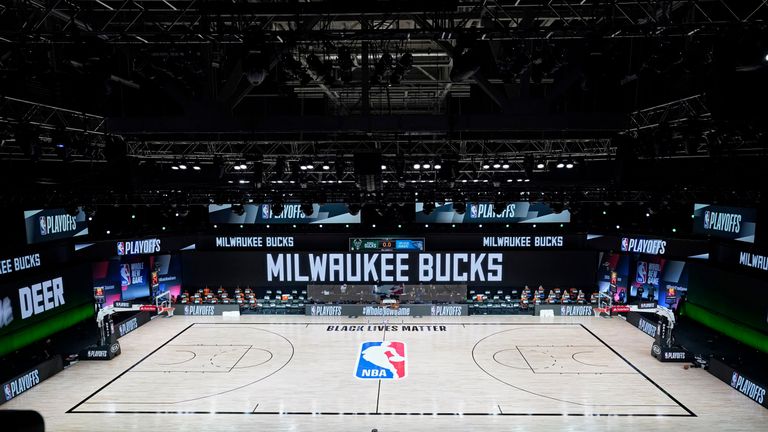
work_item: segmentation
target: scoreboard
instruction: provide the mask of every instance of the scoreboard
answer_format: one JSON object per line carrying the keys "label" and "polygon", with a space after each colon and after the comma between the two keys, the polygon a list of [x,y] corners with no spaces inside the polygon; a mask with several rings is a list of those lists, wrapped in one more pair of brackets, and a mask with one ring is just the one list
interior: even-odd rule
{"label": "scoreboard", "polygon": [[425,242],[424,238],[400,238],[378,237],[371,237],[369,238],[349,238],[349,250],[355,252],[375,252],[398,251],[425,251]]}

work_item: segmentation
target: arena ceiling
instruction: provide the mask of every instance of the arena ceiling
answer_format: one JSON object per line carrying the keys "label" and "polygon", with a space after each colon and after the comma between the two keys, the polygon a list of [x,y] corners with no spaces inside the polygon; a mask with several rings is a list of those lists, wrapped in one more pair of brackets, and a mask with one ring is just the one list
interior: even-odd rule
{"label": "arena ceiling", "polygon": [[3,191],[7,203],[43,202],[163,204],[171,197],[184,204],[319,196],[328,201],[408,202],[420,191],[430,199],[541,199],[559,202],[681,200],[759,200],[759,169],[765,158],[765,105],[768,62],[768,4],[761,0],[615,1],[558,0],[546,1],[389,1],[11,0],[0,6],[0,127]]}

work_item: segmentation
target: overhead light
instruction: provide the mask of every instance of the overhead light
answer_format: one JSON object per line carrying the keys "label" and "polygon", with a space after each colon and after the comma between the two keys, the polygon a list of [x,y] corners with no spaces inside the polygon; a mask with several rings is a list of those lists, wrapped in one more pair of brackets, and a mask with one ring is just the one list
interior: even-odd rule
{"label": "overhead light", "polygon": [[314,169],[314,165],[312,163],[308,163],[306,166],[306,169],[310,170]]}
{"label": "overhead light", "polygon": [[508,182],[512,182],[514,180],[510,178],[510,179],[505,180]]}
{"label": "overhead light", "polygon": [[489,169],[490,167],[491,166],[487,163],[484,163],[482,166],[483,169]]}
{"label": "overhead light", "polygon": [[331,167],[327,164],[323,164],[322,167],[323,170],[329,170],[330,168]]}
{"label": "overhead light", "polygon": [[428,163],[425,163],[421,166],[425,169],[428,169],[432,166]]}
{"label": "overhead light", "polygon": [[556,167],[560,169],[564,168],[565,164],[562,162],[558,162],[556,166]]}
{"label": "overhead light", "polygon": [[509,163],[504,163],[503,165],[502,163],[502,168],[505,169],[509,169],[510,167]]}
{"label": "overhead light", "polygon": [[539,162],[539,164],[538,162],[536,166],[537,168],[538,169],[543,169],[545,168],[545,164],[543,162]]}
{"label": "overhead light", "polygon": [[301,170],[307,170],[307,165],[303,164],[301,164],[300,167]]}
{"label": "overhead light", "polygon": [[420,169],[421,169],[421,164],[417,163],[414,163],[413,166],[413,168],[417,170]]}
{"label": "overhead light", "polygon": [[240,165],[236,165],[232,168],[234,168],[234,170],[239,170],[237,171],[241,170],[241,169]]}
{"label": "overhead light", "polygon": [[524,182],[530,182],[530,180],[531,179],[528,178],[524,179]]}
{"label": "overhead light", "polygon": [[184,164],[179,164],[178,168],[182,170],[186,170],[187,168],[188,167]]}
{"label": "overhead light", "polygon": [[173,166],[172,164],[171,169],[176,170],[180,169],[179,168],[178,166],[174,165]]}
{"label": "overhead light", "polygon": [[498,161],[494,163],[493,166],[494,169],[497,169],[501,167],[501,165]]}
{"label": "overhead light", "polygon": [[572,169],[574,166],[575,165],[571,162],[569,162],[564,166],[568,169]]}
{"label": "overhead light", "polygon": [[194,165],[191,167],[195,170],[201,170],[201,167],[198,165]]}
{"label": "overhead light", "polygon": [[387,168],[387,166],[383,164],[382,163],[381,168],[382,170],[386,170]]}
{"label": "overhead light", "polygon": [[243,163],[243,164],[240,165],[240,169],[243,170],[247,169],[247,165]]}
{"label": "overhead light", "polygon": [[442,168],[442,165],[440,163],[436,163],[435,162],[434,169],[438,169],[438,170]]}
{"label": "overhead light", "polygon": [[245,184],[249,183],[249,180],[246,180],[243,179],[239,180],[239,183],[241,184]]}
{"label": "overhead light", "polygon": [[522,178],[518,178],[517,181],[518,182],[523,182],[523,179]]}

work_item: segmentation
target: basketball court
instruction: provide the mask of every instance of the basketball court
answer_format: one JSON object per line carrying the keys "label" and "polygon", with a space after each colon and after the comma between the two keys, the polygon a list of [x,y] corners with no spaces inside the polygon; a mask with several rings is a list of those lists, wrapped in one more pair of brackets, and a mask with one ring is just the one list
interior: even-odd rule
{"label": "basketball court", "polygon": [[[123,354],[109,362],[80,362],[11,402],[5,407],[40,410],[51,430],[94,430],[106,424],[114,430],[142,428],[153,425],[169,430],[196,428],[227,431],[251,425],[262,430],[465,430],[479,428],[491,430],[529,429],[533,427],[567,427],[574,430],[613,430],[617,427],[639,426],[655,431],[688,426],[702,430],[755,427],[768,419],[768,414],[742,402],[743,396],[701,369],[684,370],[679,364],[658,362],[650,356],[651,338],[619,319],[479,316],[446,319],[418,318],[372,319],[244,316],[239,318],[174,317],[154,320],[121,340]],[[373,341],[395,341],[404,343],[405,372],[403,379],[366,379],[355,376],[362,343]]]}

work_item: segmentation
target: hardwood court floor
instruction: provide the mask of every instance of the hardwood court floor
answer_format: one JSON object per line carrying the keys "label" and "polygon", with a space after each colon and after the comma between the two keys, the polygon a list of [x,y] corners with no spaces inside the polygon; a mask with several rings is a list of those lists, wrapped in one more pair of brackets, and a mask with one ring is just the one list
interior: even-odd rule
{"label": "hardwood court floor", "polygon": [[[697,430],[757,430],[768,421],[767,411],[701,369],[684,370],[680,364],[658,362],[650,356],[651,338],[620,319],[480,316],[456,318],[343,318],[272,316],[246,316],[234,319],[179,316],[157,319],[121,339],[123,354],[110,362],[80,362],[2,407],[37,410],[44,414],[49,430],[126,430],[163,428],[167,430],[306,430],[394,431],[415,430],[614,430],[618,428],[641,428],[648,431],[682,428]],[[362,341],[404,341],[406,348],[406,377],[400,380],[359,379],[354,374]]]}

